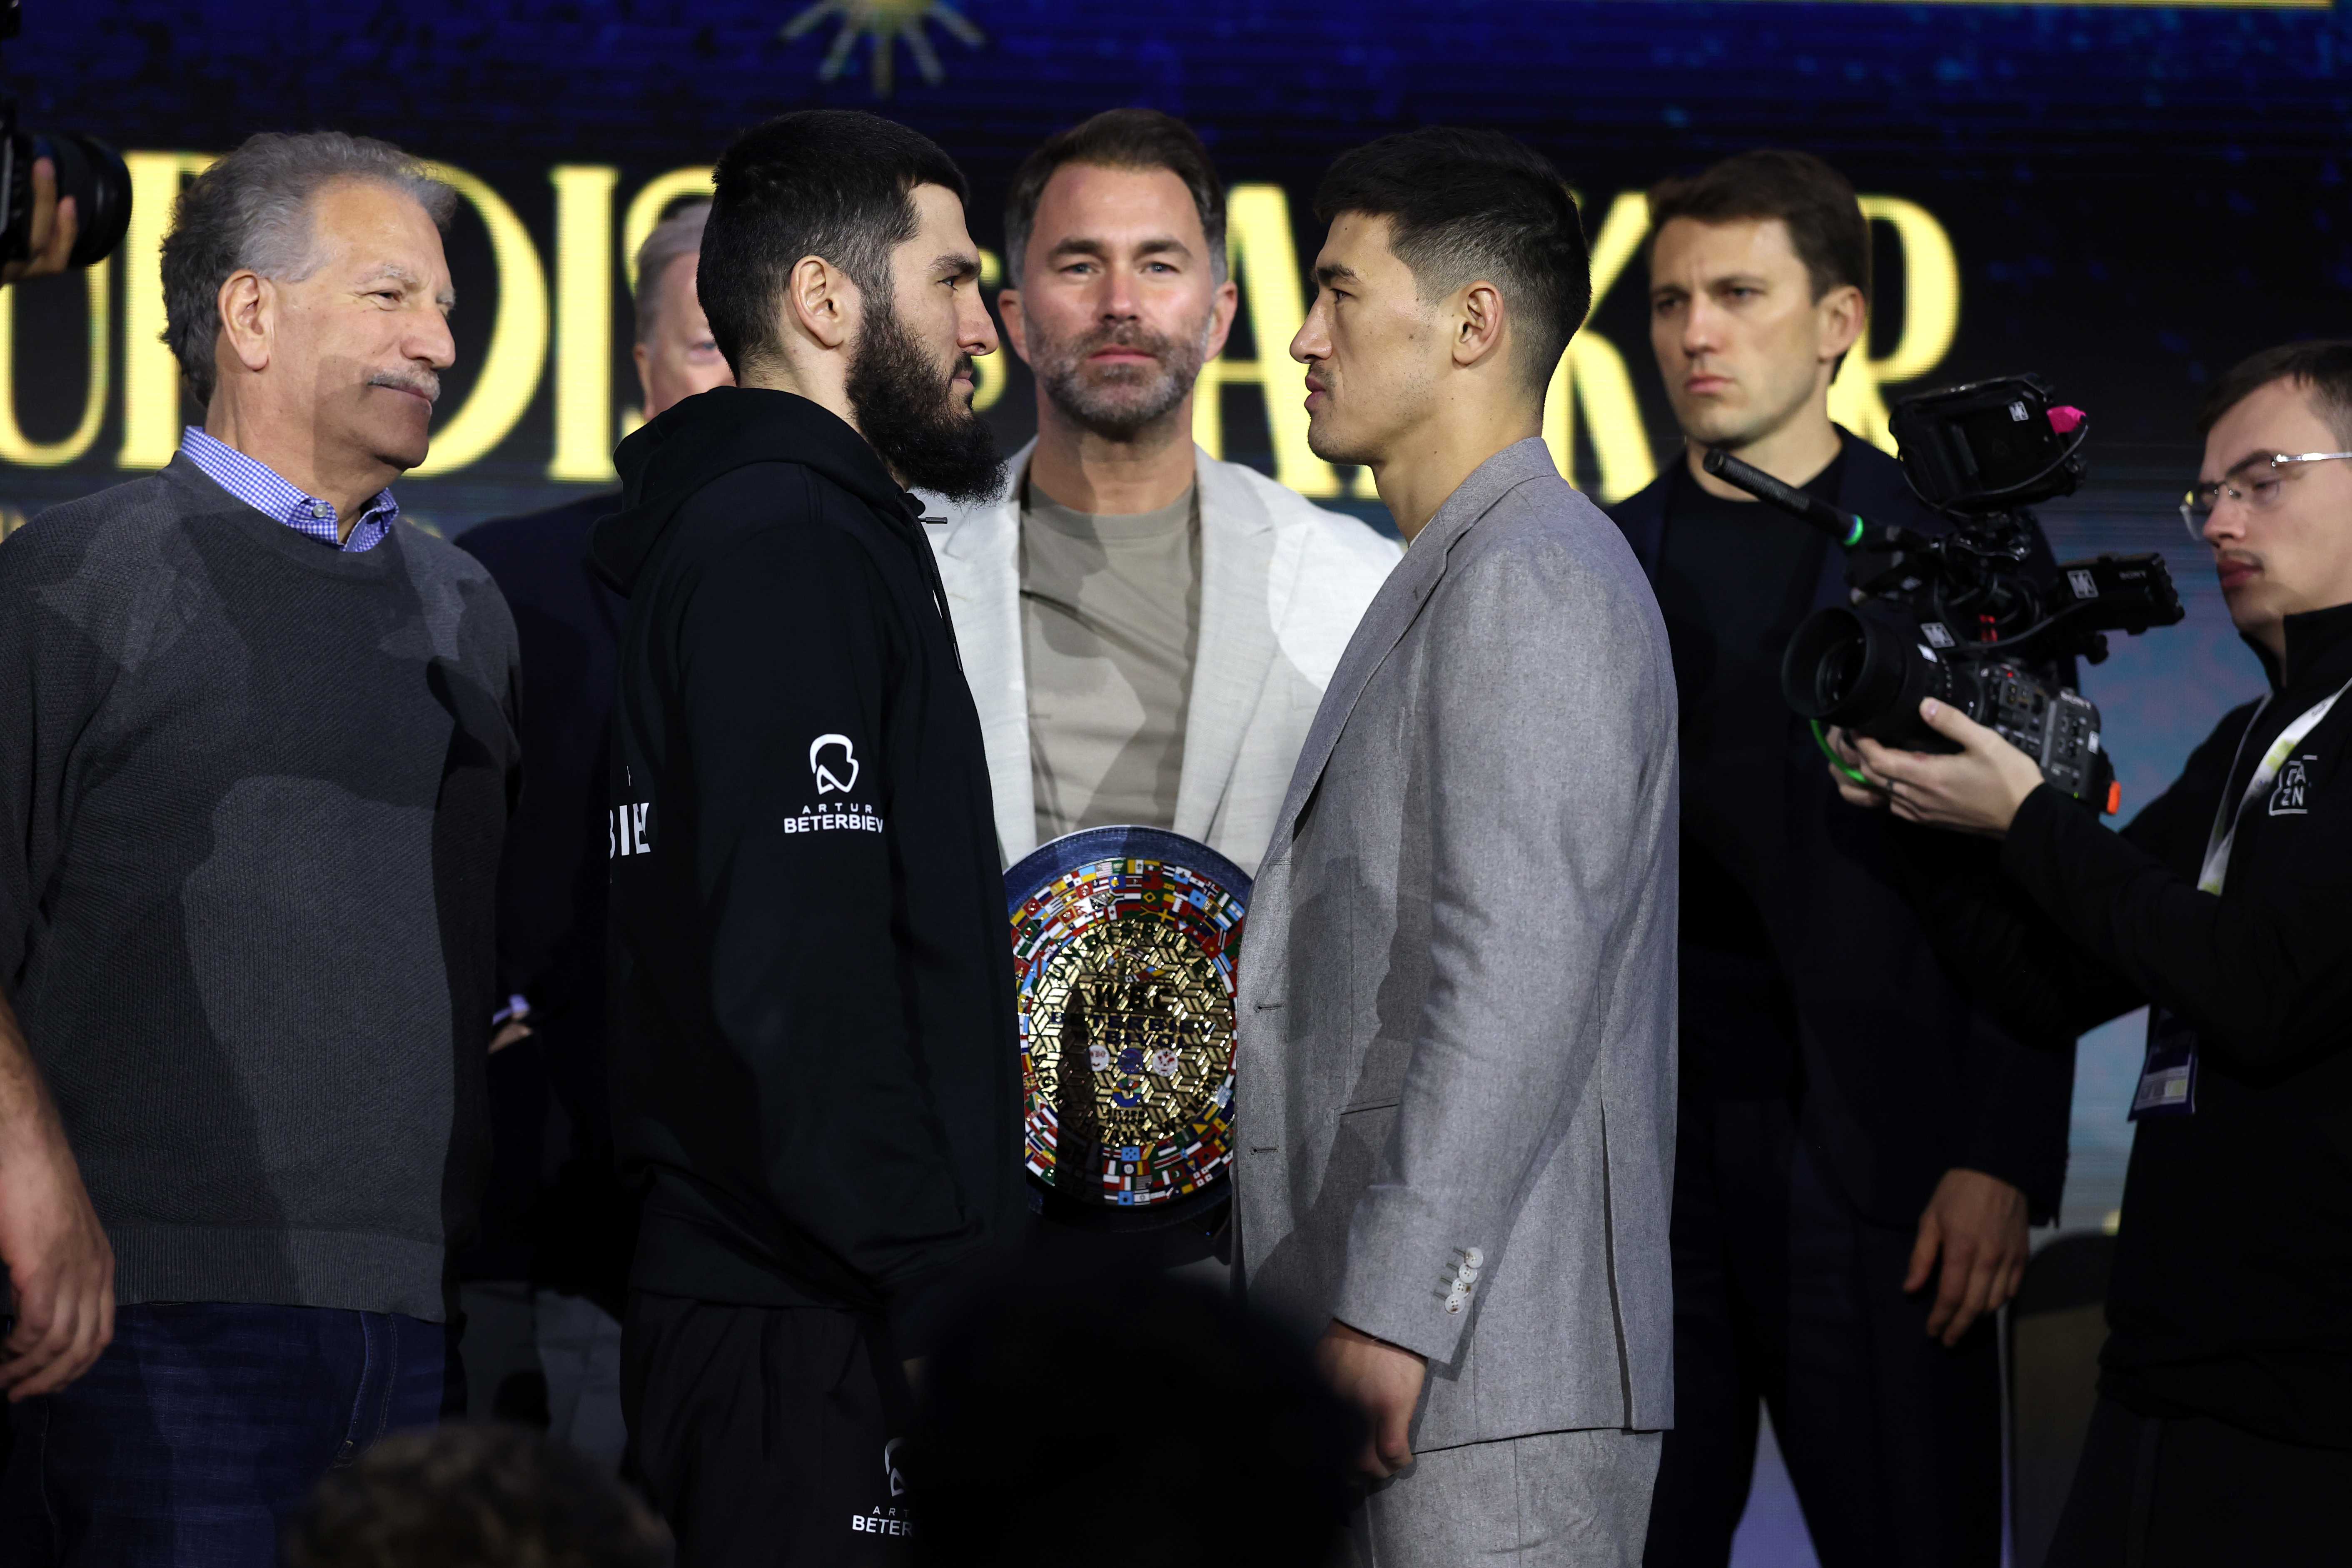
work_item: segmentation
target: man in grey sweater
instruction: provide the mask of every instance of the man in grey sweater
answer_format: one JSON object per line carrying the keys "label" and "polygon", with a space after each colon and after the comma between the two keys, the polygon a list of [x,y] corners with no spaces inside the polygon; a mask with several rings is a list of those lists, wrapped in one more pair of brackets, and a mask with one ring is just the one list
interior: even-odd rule
{"label": "man in grey sweater", "polygon": [[1237,1264],[1250,1301],[1319,1335],[1318,1362],[1372,1428],[1361,1463],[1375,1483],[1351,1533],[1353,1562],[1391,1568],[1505,1561],[1528,1568],[1638,1564],[1671,1391],[1667,1204],[1673,1152],[1677,813],[1675,686],[1664,625],[1631,551],[1608,519],[1565,483],[1539,436],[1544,387],[1589,302],[1588,261],[1574,202],[1549,163],[1500,133],[1430,130],[1370,143],[1336,163],[1316,202],[1331,229],[1316,265],[1317,300],[1290,352],[1306,363],[1310,441],[1322,458],[1368,464],[1410,547],[1349,643],[1310,731],[1257,879],[1241,962]]}
{"label": "man in grey sweater", "polygon": [[518,771],[515,634],[504,603],[478,563],[399,521],[387,483],[425,457],[439,374],[454,359],[441,233],[454,196],[389,145],[324,133],[256,137],[189,185],[163,245],[168,340],[206,417],[163,472],[49,510],[0,546],[0,987],[14,1015],[0,1020],[0,1248],[14,1284],[9,1464],[0,1486],[0,1563],[274,1563],[280,1524],[320,1475],[392,1427],[434,1421],[443,1394],[445,1255],[479,1186],[482,1076],[493,1002],[492,893]]}

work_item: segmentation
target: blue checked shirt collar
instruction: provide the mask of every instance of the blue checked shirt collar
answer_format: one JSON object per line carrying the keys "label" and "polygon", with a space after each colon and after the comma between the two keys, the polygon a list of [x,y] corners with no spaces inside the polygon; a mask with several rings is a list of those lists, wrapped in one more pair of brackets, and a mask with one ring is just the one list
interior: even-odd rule
{"label": "blue checked shirt collar", "polygon": [[268,516],[308,536],[348,552],[362,552],[374,547],[390,532],[400,513],[398,505],[388,487],[369,500],[346,539],[341,537],[338,514],[332,504],[306,494],[266,465],[216,439],[197,426],[184,427],[182,453],[229,494]]}

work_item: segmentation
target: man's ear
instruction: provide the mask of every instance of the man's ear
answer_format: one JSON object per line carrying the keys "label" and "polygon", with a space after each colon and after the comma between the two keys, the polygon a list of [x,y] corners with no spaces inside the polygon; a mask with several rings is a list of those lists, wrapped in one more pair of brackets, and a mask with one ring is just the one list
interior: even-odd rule
{"label": "man's ear", "polygon": [[1815,307],[1821,338],[1816,355],[1824,363],[1832,363],[1864,340],[1867,326],[1868,305],[1859,288],[1849,284],[1837,287],[1824,295]]}
{"label": "man's ear", "polygon": [[221,341],[234,359],[248,372],[258,373],[268,368],[278,316],[275,287],[251,269],[239,269],[223,282],[216,296]]}
{"label": "man's ear", "polygon": [[1452,318],[1452,359],[1458,367],[1468,369],[1486,362],[1502,351],[1507,325],[1507,312],[1501,291],[1489,281],[1480,280],[1470,283],[1457,293]]}
{"label": "man's ear", "polygon": [[1021,291],[1016,286],[1005,286],[997,294],[996,307],[1003,327],[1003,340],[1026,365],[1029,362],[1025,342],[1025,318],[1022,312]]}
{"label": "man's ear", "polygon": [[1221,355],[1237,314],[1238,305],[1238,291],[1236,284],[1230,279],[1218,286],[1213,298],[1212,323],[1205,349],[1204,359],[1214,359]]}
{"label": "man's ear", "polygon": [[784,302],[787,323],[795,327],[823,349],[839,350],[853,334],[861,312],[862,295],[854,280],[822,257],[809,256],[801,258],[789,274]]}

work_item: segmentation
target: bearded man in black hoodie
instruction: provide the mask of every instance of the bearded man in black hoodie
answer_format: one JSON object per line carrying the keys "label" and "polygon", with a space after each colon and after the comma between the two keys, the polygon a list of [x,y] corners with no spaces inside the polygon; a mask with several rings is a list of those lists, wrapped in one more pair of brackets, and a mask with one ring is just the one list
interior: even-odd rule
{"label": "bearded man in black hoodie", "polygon": [[699,300],[739,384],[687,398],[621,445],[625,509],[596,525],[592,563],[626,597],[611,789],[614,1110],[616,1147],[644,1215],[625,1323],[623,1391],[635,1467],[677,1535],[683,1565],[892,1562],[911,1544],[896,1448],[908,1405],[908,1367],[934,1342],[954,1298],[1013,1240],[1025,1220],[1012,970],[984,752],[912,485],[963,500],[994,493],[1002,461],[971,409],[972,356],[995,351],[957,165],[919,134],[864,113],[805,110],[751,130],[720,159],[698,272]]}

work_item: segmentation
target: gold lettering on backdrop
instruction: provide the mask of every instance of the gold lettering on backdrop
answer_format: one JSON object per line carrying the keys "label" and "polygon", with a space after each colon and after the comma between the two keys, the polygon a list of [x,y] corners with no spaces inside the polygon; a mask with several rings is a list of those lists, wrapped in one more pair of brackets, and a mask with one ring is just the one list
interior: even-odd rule
{"label": "gold lettering on backdrop", "polygon": [[[633,310],[637,281],[636,262],[638,251],[671,205],[688,196],[709,197],[711,190],[712,166],[692,165],[671,170],[652,179],[634,195],[624,216],[620,240],[622,263]],[[616,439],[625,438],[646,422],[642,407],[633,400],[619,411]]]}
{"label": "gold lettering on backdrop", "polygon": [[1616,195],[1591,246],[1592,310],[1557,365],[1546,395],[1544,436],[1562,475],[1574,478],[1573,438],[1576,411],[1580,407],[1600,474],[1599,497],[1606,503],[1623,499],[1647,484],[1656,472],[1629,370],[1620,350],[1590,328],[1591,316],[1641,246],[1649,227],[1646,194],[1634,190]]}
{"label": "gold lettering on backdrop", "polygon": [[181,378],[177,360],[163,341],[166,320],[161,277],[161,246],[183,184],[209,167],[215,155],[191,152],[132,152],[124,155],[132,192],[131,210],[122,250],[124,271],[123,436],[116,464],[124,470],[163,468],[178,450],[181,428]]}
{"label": "gold lettering on backdrop", "polygon": [[1230,274],[1238,280],[1255,345],[1253,359],[1237,360],[1228,354],[1205,363],[1195,387],[1194,439],[1213,457],[1223,457],[1224,444],[1221,387],[1254,384],[1261,389],[1278,480],[1302,495],[1326,499],[1348,493],[1336,468],[1315,457],[1308,445],[1302,369],[1288,358],[1287,348],[1306,313],[1306,302],[1286,192],[1272,184],[1243,184],[1231,188],[1226,198]]}
{"label": "gold lettering on backdrop", "polygon": [[411,472],[417,478],[434,477],[458,469],[482,458],[505,439],[534,397],[549,350],[548,291],[544,270],[527,229],[507,202],[478,176],[446,163],[427,164],[434,176],[451,185],[482,219],[489,238],[497,274],[497,312],[480,371],[464,404],[437,424],[428,458]]}
{"label": "gold lettering on backdrop", "polygon": [[602,483],[613,479],[612,447],[613,376],[613,196],[619,171],[609,165],[560,165],[549,171],[555,195],[555,343],[552,365],[554,447],[546,472],[551,480]]}
{"label": "gold lettering on backdrop", "polygon": [[1888,408],[1880,389],[1884,384],[1917,379],[1934,369],[1947,354],[1956,336],[1959,306],[1959,279],[1955,250],[1943,226],[1916,203],[1883,194],[1859,197],[1864,213],[1871,221],[1889,225],[1897,239],[1902,258],[1905,305],[1902,328],[1894,348],[1883,358],[1871,358],[1865,351],[1849,353],[1830,393],[1831,416],[1854,433],[1892,453],[1896,445],[1887,426]]}
{"label": "gold lettering on backdrop", "polygon": [[78,460],[95,442],[105,416],[110,362],[109,323],[112,261],[110,258],[85,269],[88,355],[84,408],[75,430],[62,440],[38,443],[26,437],[18,422],[16,406],[14,320],[21,287],[0,292],[0,460],[26,467],[57,468]]}
{"label": "gold lettering on backdrop", "polygon": [[[707,165],[668,170],[634,193],[613,235],[614,167],[571,163],[549,171],[556,203],[553,332],[547,275],[528,230],[497,192],[462,170],[436,166],[483,219],[497,268],[498,312],[479,374],[464,405],[446,415],[421,477],[446,474],[483,458],[505,440],[536,395],[553,338],[554,439],[546,471],[551,479],[608,482],[611,471],[603,420],[613,411],[612,247],[617,237],[622,275],[634,289],[635,251],[669,205],[710,188]],[[1229,256],[1248,310],[1255,358],[1214,360],[1203,368],[1194,410],[1195,437],[1215,456],[1224,452],[1223,385],[1255,385],[1263,395],[1276,478],[1310,497],[1370,494],[1360,473],[1352,486],[1308,449],[1298,373],[1286,351],[1307,302],[1286,192],[1269,184],[1241,184],[1229,193]],[[163,337],[160,244],[182,184],[208,166],[215,155],[181,150],[126,153],[134,197],[123,254],[122,438],[115,461],[122,469],[159,468],[177,451],[181,421],[180,371]],[[1851,354],[1831,394],[1832,416],[1874,443],[1890,447],[1884,387],[1927,376],[1946,357],[1957,335],[1960,279],[1952,240],[1939,221],[1916,202],[1886,195],[1861,197],[1865,216],[1891,229],[1899,247],[1905,309],[1896,339],[1885,355]],[[1571,472],[1579,437],[1590,450],[1601,500],[1618,500],[1652,478],[1654,462],[1625,353],[1588,328],[1578,334],[1551,381],[1543,430],[1565,473]],[[86,404],[76,431],[59,442],[32,442],[0,398],[0,464],[61,467],[86,457],[100,431],[110,386],[106,300],[111,265],[86,273],[93,307]],[[1635,190],[1612,197],[1593,243],[1594,307],[1635,268],[1647,231],[1646,196]],[[985,410],[1002,400],[1010,364],[981,359],[974,406]],[[983,251],[983,289],[1002,286],[1001,257]],[[12,396],[18,380],[13,354],[0,362],[0,392]],[[632,407],[619,412],[623,436],[642,421]],[[12,326],[0,326],[0,348],[16,349]]]}

